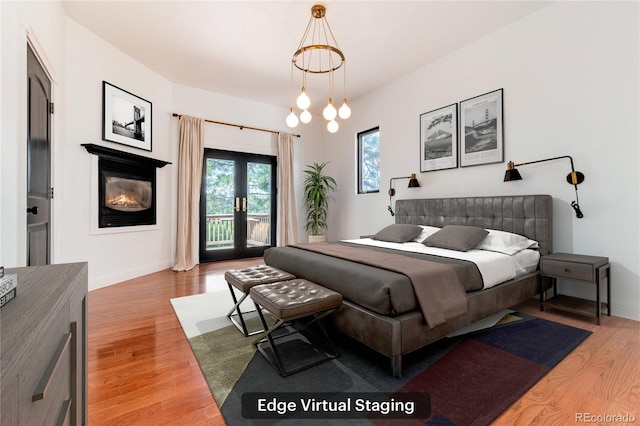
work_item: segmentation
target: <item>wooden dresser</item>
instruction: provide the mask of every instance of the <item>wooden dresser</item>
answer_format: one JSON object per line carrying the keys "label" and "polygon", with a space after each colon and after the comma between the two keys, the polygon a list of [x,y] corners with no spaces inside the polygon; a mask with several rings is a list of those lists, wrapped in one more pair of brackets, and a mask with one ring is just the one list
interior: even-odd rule
{"label": "wooden dresser", "polygon": [[0,309],[0,426],[26,425],[86,425],[87,401],[87,301],[88,280],[86,263],[74,263],[9,269],[4,272],[18,274],[18,285],[16,297]]}

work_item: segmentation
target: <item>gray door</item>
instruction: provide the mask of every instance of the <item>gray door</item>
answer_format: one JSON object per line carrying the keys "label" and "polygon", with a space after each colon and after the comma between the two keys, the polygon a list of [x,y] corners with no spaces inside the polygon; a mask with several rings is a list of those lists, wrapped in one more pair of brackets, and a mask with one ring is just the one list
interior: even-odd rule
{"label": "gray door", "polygon": [[50,197],[51,193],[50,180],[50,154],[51,130],[50,119],[52,110],[51,101],[51,83],[47,75],[30,47],[28,46],[27,62],[28,82],[28,125],[27,148],[27,262],[29,266],[50,264]]}

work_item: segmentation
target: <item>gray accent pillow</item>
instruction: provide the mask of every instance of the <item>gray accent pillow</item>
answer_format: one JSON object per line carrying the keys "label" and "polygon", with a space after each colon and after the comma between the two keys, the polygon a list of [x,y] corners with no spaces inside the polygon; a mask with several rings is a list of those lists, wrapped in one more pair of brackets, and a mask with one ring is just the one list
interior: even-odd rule
{"label": "gray accent pillow", "polygon": [[381,241],[402,243],[411,241],[422,232],[422,228],[418,225],[406,224],[393,224],[384,228],[370,238]]}
{"label": "gray accent pillow", "polygon": [[488,231],[482,228],[471,226],[451,225],[447,225],[440,230],[427,238],[422,242],[426,246],[435,247],[460,251],[467,251],[473,248],[488,235]]}

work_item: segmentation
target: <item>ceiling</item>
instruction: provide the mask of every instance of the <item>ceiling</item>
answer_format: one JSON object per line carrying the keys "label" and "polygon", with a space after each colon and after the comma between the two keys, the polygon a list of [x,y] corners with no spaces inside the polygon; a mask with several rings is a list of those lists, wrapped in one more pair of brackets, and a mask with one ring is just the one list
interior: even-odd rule
{"label": "ceiling", "polygon": [[[318,1],[64,1],[66,15],[167,79],[175,83],[247,99],[288,109],[291,102],[291,58],[299,43],[310,17],[311,6]],[[347,61],[347,94],[350,101],[548,5],[549,1],[451,1],[320,1],[327,9],[326,17]],[[307,82],[307,91],[312,100],[312,112],[320,111],[328,96],[328,79],[326,75],[313,75]],[[334,98],[342,99],[342,75],[338,72]],[[297,72],[294,91],[299,92],[301,83]]]}

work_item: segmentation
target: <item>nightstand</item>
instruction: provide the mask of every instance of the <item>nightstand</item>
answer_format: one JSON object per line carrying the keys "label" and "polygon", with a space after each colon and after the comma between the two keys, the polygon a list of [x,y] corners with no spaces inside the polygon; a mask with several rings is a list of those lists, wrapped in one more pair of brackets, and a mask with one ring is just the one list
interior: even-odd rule
{"label": "nightstand", "polygon": [[[547,307],[584,315],[596,318],[597,324],[601,325],[601,316],[603,308],[607,310],[607,315],[611,317],[610,269],[608,258],[602,257],[562,253],[555,253],[541,257],[541,276],[553,278],[553,297],[545,301],[541,292],[541,310]],[[589,285],[595,283],[596,301],[593,301],[557,294],[557,278],[568,279]],[[602,303],[600,295],[600,284],[606,277],[607,295],[607,303]]]}

